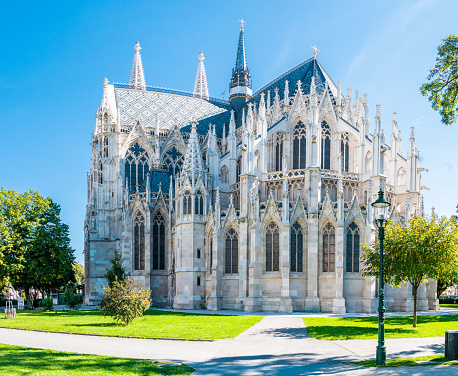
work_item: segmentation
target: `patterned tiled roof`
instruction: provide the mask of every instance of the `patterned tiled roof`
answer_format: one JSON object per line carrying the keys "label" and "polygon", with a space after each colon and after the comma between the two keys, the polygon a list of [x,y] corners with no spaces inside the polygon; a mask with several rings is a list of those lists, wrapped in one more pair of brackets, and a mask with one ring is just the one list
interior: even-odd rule
{"label": "patterned tiled roof", "polygon": [[215,104],[203,99],[182,95],[152,91],[134,90],[122,88],[115,84],[115,94],[117,107],[120,111],[120,120],[122,125],[134,125],[138,115],[143,125],[153,127],[155,126],[156,116],[157,112],[159,115],[159,120],[162,128],[172,129],[176,121],[179,126],[187,125],[192,120],[200,120],[227,111],[227,106],[223,104]]}
{"label": "patterned tiled roof", "polygon": [[[216,135],[218,138],[222,138],[223,130],[225,124],[226,128],[226,136],[229,131],[229,126],[231,111],[226,111],[215,115],[202,119],[198,122],[197,129],[197,134],[205,135],[208,131],[210,124],[217,126],[215,128]],[[188,125],[181,128],[181,132],[190,132],[192,126]]]}

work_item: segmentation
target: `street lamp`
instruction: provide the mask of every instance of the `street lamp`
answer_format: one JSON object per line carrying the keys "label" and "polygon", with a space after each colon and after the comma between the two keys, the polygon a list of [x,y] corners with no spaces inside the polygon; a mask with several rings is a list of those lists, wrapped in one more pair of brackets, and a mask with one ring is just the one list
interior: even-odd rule
{"label": "street lamp", "polygon": [[378,311],[379,315],[378,332],[378,343],[376,353],[376,365],[386,365],[385,329],[384,324],[385,319],[384,316],[385,309],[384,302],[384,293],[383,270],[383,244],[385,236],[385,227],[387,223],[387,218],[388,208],[391,204],[385,200],[383,191],[380,188],[378,199],[370,205],[374,206],[375,214],[375,221],[379,231],[378,235],[380,248],[380,264],[379,287],[379,304]]}

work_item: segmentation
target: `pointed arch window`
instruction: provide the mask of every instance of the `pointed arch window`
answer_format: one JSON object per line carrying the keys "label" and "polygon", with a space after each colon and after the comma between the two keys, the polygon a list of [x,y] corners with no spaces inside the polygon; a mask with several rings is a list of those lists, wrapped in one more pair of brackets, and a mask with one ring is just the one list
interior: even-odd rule
{"label": "pointed arch window", "polygon": [[190,214],[192,213],[192,205],[191,196],[191,192],[187,190],[187,191],[184,192],[183,199],[183,215]]}
{"label": "pointed arch window", "polygon": [[353,222],[347,227],[346,240],[346,272],[359,272],[360,245],[360,234],[359,227]]}
{"label": "pointed arch window", "polygon": [[366,165],[366,172],[370,172],[372,169],[372,154],[369,150],[366,155],[365,161]]}
{"label": "pointed arch window", "polygon": [[141,212],[137,212],[134,218],[134,270],[145,270],[145,221],[143,216]]}
{"label": "pointed arch window", "polygon": [[301,225],[296,221],[291,228],[290,239],[290,272],[303,272],[303,231]]}
{"label": "pointed arch window", "polygon": [[335,272],[335,230],[332,224],[328,222],[323,230],[323,272]]}
{"label": "pointed arch window", "polygon": [[274,167],[275,167],[274,171],[282,171],[283,169],[282,163],[283,159],[283,136],[281,133],[277,133],[275,137],[275,145],[274,143],[275,150],[275,154]]}
{"label": "pointed arch window", "polygon": [[237,160],[236,172],[237,182],[241,181],[240,180],[240,176],[242,172],[242,156],[240,156]]}
{"label": "pointed arch window", "polygon": [[210,231],[209,240],[208,242],[209,246],[209,264],[208,262],[210,272],[208,273],[212,274],[213,260],[213,239],[212,232],[214,231]]}
{"label": "pointed arch window", "polygon": [[228,179],[229,171],[227,166],[225,164],[221,169],[221,179],[222,183],[228,183]]}
{"label": "pointed arch window", "polygon": [[108,156],[108,149],[109,143],[108,136],[104,136],[103,141],[103,157],[107,158]]}
{"label": "pointed arch window", "polygon": [[272,220],[267,227],[266,232],[266,271],[269,272],[279,271],[279,230],[277,225]]}
{"label": "pointed arch window", "polygon": [[225,274],[238,274],[238,236],[236,231],[232,228],[230,228],[227,233],[226,238],[225,262]]}
{"label": "pointed arch window", "polygon": [[162,214],[158,211],[154,217],[152,221],[152,236],[151,240],[152,258],[152,270],[165,270],[165,220]]}
{"label": "pointed arch window", "polygon": [[98,168],[98,182],[99,184],[103,184],[103,164],[100,160]]}
{"label": "pointed arch window", "polygon": [[343,172],[348,172],[349,170],[349,137],[348,133],[343,133],[341,136],[341,151],[340,149],[341,155],[341,168]]}
{"label": "pointed arch window", "polygon": [[125,176],[127,179],[128,188],[129,192],[133,192],[136,190],[136,186],[141,186],[149,171],[149,162],[148,155],[146,151],[139,143],[134,143],[128,150],[125,157]]}
{"label": "pointed arch window", "polygon": [[195,195],[195,214],[199,215],[203,215],[204,213],[204,197],[201,191],[199,190],[198,189]]}
{"label": "pointed arch window", "polygon": [[174,146],[168,150],[164,155],[163,162],[165,166],[168,170],[170,174],[174,176],[177,172],[181,171],[181,170],[183,163],[183,156],[181,152]]}
{"label": "pointed arch window", "polygon": [[296,125],[293,132],[293,169],[306,169],[306,128],[305,124],[300,120]]}
{"label": "pointed arch window", "polygon": [[322,130],[321,135],[321,169],[325,169],[328,170],[330,169],[331,151],[331,131],[330,127],[326,121],[323,121],[321,125]]}

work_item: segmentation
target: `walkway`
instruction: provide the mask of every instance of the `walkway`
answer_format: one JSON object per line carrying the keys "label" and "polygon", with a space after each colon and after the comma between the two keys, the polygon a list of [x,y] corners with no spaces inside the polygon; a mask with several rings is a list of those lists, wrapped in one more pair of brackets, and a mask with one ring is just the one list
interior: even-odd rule
{"label": "walkway", "polygon": [[[302,319],[302,315],[268,315],[258,323],[234,339],[220,340],[213,342],[135,339],[34,332],[0,328],[0,343],[82,353],[183,362],[196,368],[195,376],[206,375],[263,375],[267,376],[286,375],[441,375],[447,372],[457,372],[457,366],[423,367],[383,369],[368,369],[342,363],[374,358],[377,340],[360,340],[326,341],[309,338]],[[444,337],[439,337],[425,338],[389,339],[386,341],[388,358],[440,354],[444,354]],[[441,314],[453,313],[449,311]]]}

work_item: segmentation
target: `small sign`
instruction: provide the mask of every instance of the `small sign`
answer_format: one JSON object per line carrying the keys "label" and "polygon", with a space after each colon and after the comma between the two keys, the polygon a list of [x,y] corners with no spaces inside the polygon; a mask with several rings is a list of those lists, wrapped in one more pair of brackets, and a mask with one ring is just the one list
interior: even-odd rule
{"label": "small sign", "polygon": [[18,305],[18,310],[23,310],[24,308],[24,298],[19,298],[17,299]]}

